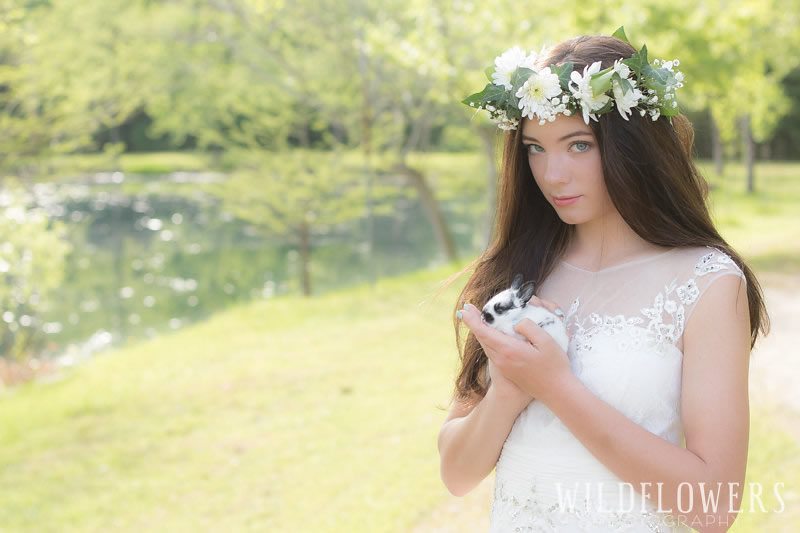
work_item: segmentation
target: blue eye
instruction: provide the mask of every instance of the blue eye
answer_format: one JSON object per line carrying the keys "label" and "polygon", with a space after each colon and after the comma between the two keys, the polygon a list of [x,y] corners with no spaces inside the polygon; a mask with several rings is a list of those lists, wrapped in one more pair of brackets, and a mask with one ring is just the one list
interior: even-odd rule
{"label": "blue eye", "polygon": [[589,143],[585,142],[576,142],[571,145],[573,146],[582,145],[586,147],[583,149],[578,149],[578,152],[585,152],[589,150],[591,146]]}
{"label": "blue eye", "polygon": [[[588,151],[592,147],[591,143],[579,141],[571,144],[570,147],[578,146],[579,147],[575,150],[579,153],[583,153]],[[536,144],[529,144],[525,145],[529,155],[532,155],[538,153],[543,153],[544,149],[540,146]]]}
{"label": "blue eye", "polygon": [[528,153],[530,154],[535,153],[542,153],[536,150],[531,151],[531,148],[537,147],[535,148],[542,148],[538,145],[534,144],[530,144],[526,145],[528,149]]}

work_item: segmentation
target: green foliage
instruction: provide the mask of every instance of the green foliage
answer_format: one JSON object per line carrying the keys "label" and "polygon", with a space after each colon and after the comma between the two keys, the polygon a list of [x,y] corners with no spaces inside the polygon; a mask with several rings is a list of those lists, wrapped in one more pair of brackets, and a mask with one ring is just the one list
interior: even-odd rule
{"label": "green foliage", "polygon": [[297,245],[301,237],[297,233],[305,227],[314,228],[333,226],[361,217],[365,203],[361,170],[345,164],[341,153],[306,150],[294,150],[277,153],[252,152],[238,156],[238,169],[230,174],[223,183],[210,185],[207,190],[222,199],[224,209],[236,216],[261,227],[267,234],[290,237]]}
{"label": "green foliage", "polygon": [[0,198],[0,272],[3,282],[0,286],[0,308],[2,312],[0,323],[0,357],[18,358],[37,348],[44,339],[40,313],[46,309],[53,292],[61,284],[64,273],[64,259],[71,249],[65,238],[65,225],[49,221],[44,209],[30,207],[28,197],[23,188],[9,178],[5,178]]}
{"label": "green foliage", "polygon": [[625,33],[624,28],[625,27],[621,26],[614,32],[613,32],[612,36],[617,38],[625,42],[630,44],[630,43]]}

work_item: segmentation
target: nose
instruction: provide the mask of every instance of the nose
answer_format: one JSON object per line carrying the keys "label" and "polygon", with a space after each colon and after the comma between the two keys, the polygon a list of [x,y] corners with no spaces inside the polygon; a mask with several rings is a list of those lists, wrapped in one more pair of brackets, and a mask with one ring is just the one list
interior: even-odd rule
{"label": "nose", "polygon": [[556,183],[568,181],[567,176],[567,170],[566,166],[558,155],[554,154],[550,154],[548,158],[543,162],[544,168],[541,175],[546,183]]}
{"label": "nose", "polygon": [[489,324],[493,323],[494,318],[492,314],[488,312],[484,311],[483,310],[482,315],[482,316],[485,322]]}

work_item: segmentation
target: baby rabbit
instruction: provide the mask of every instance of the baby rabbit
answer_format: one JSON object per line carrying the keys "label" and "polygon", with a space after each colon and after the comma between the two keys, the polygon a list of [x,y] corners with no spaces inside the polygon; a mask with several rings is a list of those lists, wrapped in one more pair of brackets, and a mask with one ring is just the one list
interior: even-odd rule
{"label": "baby rabbit", "polygon": [[503,290],[491,298],[482,309],[482,320],[487,324],[502,332],[522,340],[528,340],[524,336],[514,331],[513,327],[522,320],[527,318],[533,321],[550,334],[559,346],[566,352],[568,345],[568,338],[565,325],[561,318],[544,307],[527,305],[534,293],[533,281],[522,283],[523,278],[522,274],[518,274],[514,277],[510,289]]}

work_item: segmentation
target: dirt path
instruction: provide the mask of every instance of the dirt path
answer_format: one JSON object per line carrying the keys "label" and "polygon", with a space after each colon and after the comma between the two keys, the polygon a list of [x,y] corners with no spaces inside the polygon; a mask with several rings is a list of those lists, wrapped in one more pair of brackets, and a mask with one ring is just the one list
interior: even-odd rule
{"label": "dirt path", "polygon": [[767,404],[777,406],[800,415],[800,389],[797,385],[800,381],[800,275],[794,277],[773,275],[762,277],[767,306],[770,316],[772,329],[769,335],[758,340],[752,355],[750,373],[751,404],[755,406]]}
{"label": "dirt path", "polygon": [[[794,422],[800,420],[800,378],[800,276],[773,274],[760,274],[759,279],[763,288],[772,328],[768,336],[760,337],[752,354],[750,366],[750,401],[752,406],[766,406],[771,410],[778,410],[786,416],[786,430],[791,432],[800,442],[800,428]],[[493,473],[464,498],[449,496],[446,501],[431,512],[413,529],[413,533],[461,533],[476,532],[485,533],[488,529],[494,479]]]}

